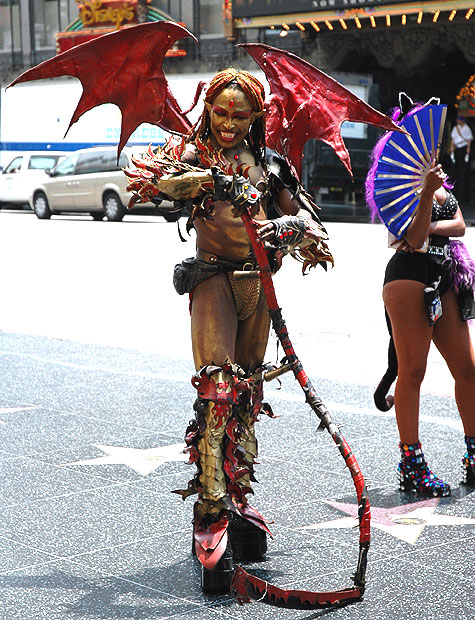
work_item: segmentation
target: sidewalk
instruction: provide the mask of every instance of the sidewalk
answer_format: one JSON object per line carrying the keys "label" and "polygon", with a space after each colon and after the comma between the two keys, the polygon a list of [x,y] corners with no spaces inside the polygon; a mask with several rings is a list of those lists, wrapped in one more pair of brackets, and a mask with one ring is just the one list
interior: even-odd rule
{"label": "sidewalk", "polygon": [[[459,485],[464,442],[453,398],[425,392],[422,399],[421,433],[432,468],[452,484],[452,498],[414,502],[398,493],[396,478],[398,442],[394,415],[377,412],[372,404],[372,388],[358,381],[358,374],[337,376],[336,362],[330,363],[332,373],[310,376],[343,432],[369,483],[373,517],[365,599],[361,602],[330,611],[281,610],[259,603],[240,607],[231,596],[205,596],[199,589],[199,565],[190,553],[192,498],[184,502],[170,491],[185,486],[192,474],[181,453],[184,429],[192,413],[191,360],[172,360],[153,351],[143,352],[4,332],[0,334],[0,467],[2,483],[0,490],[0,620],[184,619],[191,620],[309,620],[327,616],[335,620],[472,620],[475,579],[472,568],[475,539],[475,492]],[[295,381],[286,376],[281,391],[271,384],[265,393],[279,419],[263,419],[258,426],[260,456],[253,505],[274,522],[266,561],[245,568],[280,587],[330,591],[350,586],[358,552],[354,515],[356,500],[351,478],[328,433],[316,433],[317,422]]]}

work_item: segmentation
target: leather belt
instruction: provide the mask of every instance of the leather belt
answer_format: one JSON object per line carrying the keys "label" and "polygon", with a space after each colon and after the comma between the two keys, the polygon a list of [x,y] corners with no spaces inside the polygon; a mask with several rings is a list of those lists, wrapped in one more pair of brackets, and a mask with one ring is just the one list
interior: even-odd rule
{"label": "leather belt", "polygon": [[252,271],[256,269],[256,261],[254,257],[250,257],[246,260],[241,262],[231,260],[225,257],[220,256],[204,250],[198,247],[196,257],[203,261],[220,266],[227,270],[240,271]]}
{"label": "leather belt", "polygon": [[431,255],[440,256],[447,258],[447,254],[446,245],[444,246],[429,245],[427,249],[427,253]]}

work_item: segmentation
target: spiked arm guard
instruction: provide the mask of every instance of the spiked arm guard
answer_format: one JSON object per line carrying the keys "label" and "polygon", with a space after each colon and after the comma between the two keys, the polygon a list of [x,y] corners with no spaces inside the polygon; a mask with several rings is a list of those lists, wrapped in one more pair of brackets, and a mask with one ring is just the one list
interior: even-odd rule
{"label": "spiked arm guard", "polygon": [[[302,243],[307,229],[307,218],[300,216],[284,216],[271,221],[275,231],[275,237],[273,244],[284,251],[284,253],[289,253],[295,250],[296,247]],[[311,221],[309,219],[309,225],[311,225]]]}
{"label": "spiked arm guard", "polygon": [[301,216],[282,216],[271,221],[274,228],[275,235],[271,243],[286,254],[290,254],[297,260],[303,263],[302,269],[303,275],[310,268],[320,264],[326,269],[326,262],[333,264],[333,258],[326,243],[328,236],[325,230],[320,223],[312,219]]}

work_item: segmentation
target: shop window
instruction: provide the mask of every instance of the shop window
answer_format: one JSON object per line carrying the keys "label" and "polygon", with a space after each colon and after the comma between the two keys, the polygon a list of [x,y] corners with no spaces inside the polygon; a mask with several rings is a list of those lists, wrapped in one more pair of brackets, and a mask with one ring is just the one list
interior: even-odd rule
{"label": "shop window", "polygon": [[[71,22],[71,17],[70,4],[69,0],[59,0],[59,11],[60,31],[64,31]],[[76,16],[78,10],[76,6],[74,9],[74,16]]]}
{"label": "shop window", "polygon": [[20,18],[20,0],[2,0],[0,3],[0,53],[8,53],[21,51]]}
{"label": "shop window", "polygon": [[33,18],[32,30],[34,38],[33,46],[35,50],[54,49],[56,45],[55,35],[60,29],[59,23],[60,9],[60,5],[58,0],[33,0],[32,4],[33,12],[32,18]]}
{"label": "shop window", "polygon": [[185,8],[181,5],[192,5],[192,0],[153,0],[152,3],[153,6],[159,9],[168,15],[174,20],[180,22],[182,21],[182,9]]}
{"label": "shop window", "polygon": [[181,22],[185,24],[189,31],[193,31],[194,25],[193,2],[190,0],[184,0],[182,3]]}
{"label": "shop window", "polygon": [[224,36],[224,27],[222,13],[222,0],[200,0],[200,36]]}
{"label": "shop window", "polygon": [[193,7],[196,1],[192,0],[152,0],[151,5],[159,9],[176,21],[184,24],[191,31],[193,31],[194,21],[194,12]]}

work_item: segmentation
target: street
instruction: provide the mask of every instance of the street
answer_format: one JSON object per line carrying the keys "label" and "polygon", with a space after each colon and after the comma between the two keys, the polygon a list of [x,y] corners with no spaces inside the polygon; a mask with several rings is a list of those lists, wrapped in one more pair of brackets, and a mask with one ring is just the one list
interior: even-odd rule
{"label": "street", "polygon": [[[351,446],[369,483],[373,517],[365,601],[328,612],[277,609],[257,603],[240,608],[231,596],[207,597],[199,590],[198,569],[190,553],[192,498],[184,504],[171,490],[185,487],[193,472],[182,456],[183,431],[192,415],[193,398],[188,299],[175,294],[172,283],[173,264],[194,254],[194,235],[182,244],[175,225],[153,216],[126,216],[122,223],[96,222],[85,216],[57,216],[42,222],[30,212],[1,212],[0,217],[1,298],[0,309],[0,356],[2,384],[0,395],[0,558],[0,619],[9,620],[135,619],[308,620],[327,615],[338,620],[405,620],[409,618],[469,620],[472,616],[475,579],[469,569],[470,551],[475,541],[475,494],[460,485],[463,433],[453,397],[453,382],[439,354],[431,349],[421,404],[421,434],[432,468],[452,484],[452,498],[414,502],[397,491],[398,442],[394,411],[380,413],[373,405],[372,392],[385,370],[388,340],[381,297],[384,267],[391,254],[383,225],[327,223],[335,267],[326,273],[320,268],[301,278],[299,264],[288,257],[275,279],[276,292],[293,344],[311,380]],[[356,503],[350,477],[328,434],[315,434],[317,423],[296,382],[287,375],[280,385],[266,385],[266,395],[279,419],[260,421],[256,494],[251,503],[273,522],[267,562],[248,568],[277,586],[316,590],[333,590],[350,586],[357,559]],[[275,363],[283,354],[271,336],[266,361]],[[464,241],[475,257],[475,228],[468,228]],[[184,218],[179,226],[186,237]]]}
{"label": "street", "polygon": [[[49,221],[38,220],[31,212],[0,212],[0,244],[2,296],[4,301],[0,308],[0,328],[8,332],[34,334],[54,338],[155,352],[178,362],[191,359],[187,300],[175,293],[172,282],[173,266],[182,259],[194,255],[194,236],[186,244],[180,241],[175,223],[167,223],[160,217],[127,215],[123,223],[95,222],[88,216],[55,216]],[[309,374],[353,381],[369,386],[376,386],[385,369],[388,341],[381,296],[384,268],[391,254],[387,246],[386,230],[382,225],[329,223],[330,244],[335,260],[335,267],[326,273],[320,267],[302,278],[299,263],[288,257],[274,280],[278,298],[293,342]],[[423,390],[429,393],[449,395],[453,393],[451,378],[437,351],[432,350]],[[475,228],[468,228],[464,242],[475,256]],[[275,340],[271,339],[267,361],[276,361]],[[180,219],[180,226],[186,238],[185,219]]]}

